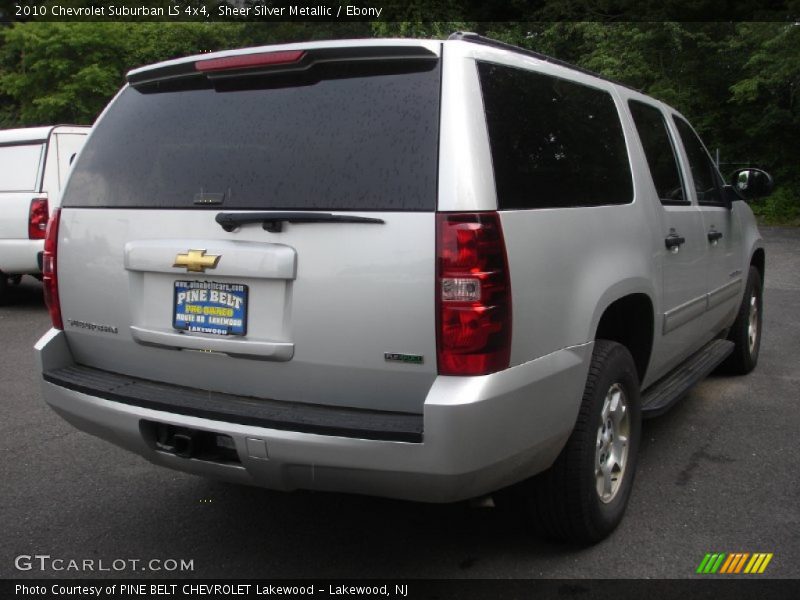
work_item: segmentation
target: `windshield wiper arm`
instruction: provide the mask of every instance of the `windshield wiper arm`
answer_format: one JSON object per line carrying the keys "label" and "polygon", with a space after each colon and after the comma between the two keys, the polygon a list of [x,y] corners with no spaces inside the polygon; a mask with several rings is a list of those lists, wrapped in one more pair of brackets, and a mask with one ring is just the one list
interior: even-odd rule
{"label": "windshield wiper arm", "polygon": [[263,229],[270,232],[282,232],[283,222],[298,223],[334,222],[349,223],[367,223],[382,224],[386,222],[381,219],[357,216],[326,213],[280,212],[265,212],[235,213],[221,212],[216,215],[215,219],[225,231],[230,232],[242,225],[253,223],[262,223]]}

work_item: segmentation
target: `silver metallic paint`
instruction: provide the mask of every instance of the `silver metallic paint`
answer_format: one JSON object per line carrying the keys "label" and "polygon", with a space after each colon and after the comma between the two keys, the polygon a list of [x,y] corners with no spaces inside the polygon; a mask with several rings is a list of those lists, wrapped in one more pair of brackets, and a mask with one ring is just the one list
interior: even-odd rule
{"label": "silver metallic paint", "polygon": [[[63,214],[59,266],[61,281],[81,281],[81,286],[62,284],[64,317],[120,326],[120,336],[107,336],[76,329],[48,332],[36,346],[42,370],[79,363],[161,381],[247,395],[265,394],[280,399],[423,413],[424,443],[384,442],[270,430],[153,411],[94,398],[44,383],[44,397],[53,408],[76,426],[137,453],[158,464],[194,473],[279,489],[302,488],[366,493],[429,501],[450,501],[487,493],[546,469],[560,452],[574,424],[589,365],[596,327],[608,305],[628,294],[645,294],[654,305],[655,336],[644,388],[734,320],[734,314],[694,315],[667,337],[659,326],[682,302],[665,303],[666,289],[705,308],[711,299],[739,301],[741,293],[734,284],[707,286],[708,249],[703,238],[692,240],[693,252],[669,256],[662,240],[677,222],[693,222],[693,235],[705,236],[697,202],[677,209],[659,204],[627,105],[627,98],[643,99],[670,115],[670,107],[612,83],[520,54],[464,42],[358,41],[271,46],[268,50],[366,44],[420,44],[443,56],[439,194],[439,211],[497,210],[489,145],[474,60],[488,60],[558,76],[610,91],[620,114],[633,176],[633,202],[611,207],[501,212],[509,260],[513,301],[512,367],[484,377],[445,377],[435,374],[434,214],[380,213],[387,226],[363,228],[356,225],[290,225],[278,236],[251,226],[226,235],[214,221],[212,211],[159,211],[157,220],[140,217],[138,211],[69,209]],[[264,308],[254,321],[257,343],[296,345],[296,353],[288,362],[245,360],[222,354],[173,350],[137,344],[128,327],[167,331],[170,282],[187,274],[160,264],[161,250],[173,251],[179,231],[193,232],[180,251],[196,246],[231,257],[200,279],[246,279]],[[235,466],[183,459],[154,450],[142,439],[138,423],[141,418],[227,434],[233,438],[243,465]],[[730,235],[729,263],[744,273],[761,241],[750,209],[736,201],[729,216],[740,225],[741,238]],[[423,365],[385,362],[384,351],[397,349],[426,356]],[[267,251],[267,244],[283,246],[296,256],[296,272],[290,275],[289,260]],[[691,279],[680,279],[680,261],[691,266]],[[202,56],[229,56],[261,50],[251,49]],[[686,158],[678,141],[681,166],[687,171]],[[164,64],[196,60],[192,56]]]}

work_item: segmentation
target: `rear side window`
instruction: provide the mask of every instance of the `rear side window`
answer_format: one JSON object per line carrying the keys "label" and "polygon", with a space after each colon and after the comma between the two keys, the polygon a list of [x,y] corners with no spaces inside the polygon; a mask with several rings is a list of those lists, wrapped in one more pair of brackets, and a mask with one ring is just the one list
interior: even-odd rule
{"label": "rear side window", "polygon": [[650,105],[638,101],[630,100],[629,105],[638,134],[641,141],[652,178],[660,201],[664,204],[684,204],[689,203],[685,197],[677,160],[664,117],[660,110]]}
{"label": "rear side window", "polygon": [[720,191],[717,170],[711,158],[697,135],[687,122],[677,116],[673,117],[687,155],[697,196],[698,202],[702,204],[722,204],[722,199]]}
{"label": "rear side window", "polygon": [[14,192],[37,191],[42,154],[44,149],[44,144],[26,144],[20,145],[0,146],[0,192]]}
{"label": "rear side window", "polygon": [[270,88],[221,91],[210,88],[145,93],[129,86],[116,100],[77,159],[62,204],[71,207],[379,210],[388,211],[435,210],[436,200],[440,76],[438,60],[421,65],[363,76],[349,76]]}
{"label": "rear side window", "polygon": [[625,142],[617,110],[610,93],[565,80],[516,68],[480,62],[478,66],[491,149],[499,209],[518,209],[589,206],[630,203],[633,196],[631,175]]}

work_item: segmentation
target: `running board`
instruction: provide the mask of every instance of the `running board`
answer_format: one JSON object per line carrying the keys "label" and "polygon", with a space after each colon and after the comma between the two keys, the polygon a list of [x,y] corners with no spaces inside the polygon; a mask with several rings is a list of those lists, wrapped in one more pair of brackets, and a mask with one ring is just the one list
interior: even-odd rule
{"label": "running board", "polygon": [[712,341],[647,390],[642,396],[642,404],[641,409],[643,418],[650,418],[658,416],[664,413],[686,394],[690,388],[711,373],[734,350],[734,342],[720,339]]}

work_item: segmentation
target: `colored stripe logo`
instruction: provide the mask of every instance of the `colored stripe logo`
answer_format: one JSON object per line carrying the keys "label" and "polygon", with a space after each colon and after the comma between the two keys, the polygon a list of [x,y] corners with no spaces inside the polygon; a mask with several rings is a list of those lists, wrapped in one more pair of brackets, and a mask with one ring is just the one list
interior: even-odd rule
{"label": "colored stripe logo", "polygon": [[767,566],[773,557],[773,553],[706,553],[696,571],[699,574],[763,574]]}

